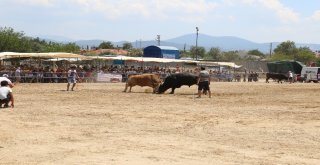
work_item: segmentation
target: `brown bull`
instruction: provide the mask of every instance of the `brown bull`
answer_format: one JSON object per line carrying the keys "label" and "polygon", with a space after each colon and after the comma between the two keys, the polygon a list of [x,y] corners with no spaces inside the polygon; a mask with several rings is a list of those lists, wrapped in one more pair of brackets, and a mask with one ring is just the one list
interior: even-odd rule
{"label": "brown bull", "polygon": [[161,80],[159,76],[154,74],[145,74],[141,75],[135,75],[129,76],[129,77],[126,83],[125,88],[123,92],[126,92],[129,85],[130,88],[129,91],[130,93],[132,87],[137,85],[142,87],[144,86],[148,86],[153,88],[153,93],[155,93],[156,92],[158,88],[161,83]]}

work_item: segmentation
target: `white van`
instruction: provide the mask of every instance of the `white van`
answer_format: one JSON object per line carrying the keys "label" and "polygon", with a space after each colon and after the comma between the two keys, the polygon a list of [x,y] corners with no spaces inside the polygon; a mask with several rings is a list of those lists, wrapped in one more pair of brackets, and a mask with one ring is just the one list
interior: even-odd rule
{"label": "white van", "polygon": [[301,71],[301,77],[303,77],[304,81],[307,82],[311,82],[311,81],[316,83],[320,81],[320,67],[303,67]]}

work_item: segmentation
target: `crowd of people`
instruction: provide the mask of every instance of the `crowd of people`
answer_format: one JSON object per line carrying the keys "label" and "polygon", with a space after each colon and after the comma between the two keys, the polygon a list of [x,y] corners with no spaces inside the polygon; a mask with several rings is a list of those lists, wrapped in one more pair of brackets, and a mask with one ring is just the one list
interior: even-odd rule
{"label": "crowd of people", "polygon": [[[159,74],[163,80],[168,74],[186,72],[191,73],[199,73],[200,67],[195,67],[191,68],[179,67],[166,68],[157,66],[147,66],[143,67],[139,66],[122,66],[114,65],[99,67],[87,65],[74,65],[78,75],[78,82],[96,82],[97,74],[100,73],[105,73],[118,74],[122,75],[122,82],[125,82],[129,74],[137,74],[150,73]],[[36,67],[25,65],[15,67],[0,67],[0,75],[8,74],[8,78],[15,82],[24,83],[68,83],[68,71],[71,65],[69,67],[63,66],[50,66]],[[213,82],[214,81],[224,81],[231,82],[233,81],[240,82],[242,78],[244,82],[247,81],[247,82],[258,81],[258,74],[253,72],[245,73],[239,73],[231,71],[221,71],[214,69],[208,69],[209,74]]]}

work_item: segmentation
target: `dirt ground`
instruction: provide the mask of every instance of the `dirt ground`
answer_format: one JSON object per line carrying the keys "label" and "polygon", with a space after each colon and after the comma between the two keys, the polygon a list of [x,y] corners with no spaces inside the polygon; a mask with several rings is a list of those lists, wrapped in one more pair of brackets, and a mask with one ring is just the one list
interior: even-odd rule
{"label": "dirt ground", "polygon": [[16,108],[0,109],[0,164],[137,164],[220,164],[302,164],[315,165],[320,164],[320,84],[307,83],[283,84],[259,82],[255,83],[218,82],[210,84],[214,95],[210,100],[206,95],[200,99],[194,98],[197,86],[177,88],[175,95],[171,95],[167,93],[162,95],[152,94],[149,88],[134,87],[132,93],[123,93],[124,83],[112,84],[81,84],[72,92],[65,91],[66,84],[19,84],[13,88],[16,101]]}

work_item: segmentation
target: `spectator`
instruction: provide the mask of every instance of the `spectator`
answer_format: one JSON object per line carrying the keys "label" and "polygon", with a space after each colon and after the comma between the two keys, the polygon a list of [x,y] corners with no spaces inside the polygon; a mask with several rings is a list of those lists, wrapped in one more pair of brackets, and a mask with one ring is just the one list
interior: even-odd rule
{"label": "spectator", "polygon": [[0,83],[3,81],[7,81],[9,86],[12,88],[14,87],[14,85],[10,79],[7,78],[10,77],[6,74],[3,74],[1,78],[0,76]]}
{"label": "spectator", "polygon": [[17,84],[18,83],[21,81],[21,69],[19,66],[15,71],[15,76]]}
{"label": "spectator", "polygon": [[3,109],[4,108],[10,107],[8,106],[9,102],[11,102],[11,106],[13,109],[14,105],[14,100],[12,92],[12,89],[8,87],[8,82],[6,81],[1,81],[0,94],[0,108],[2,108],[3,103],[4,105]]}

